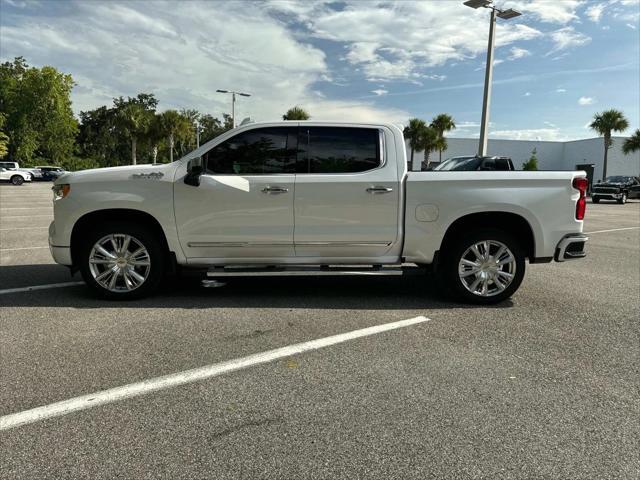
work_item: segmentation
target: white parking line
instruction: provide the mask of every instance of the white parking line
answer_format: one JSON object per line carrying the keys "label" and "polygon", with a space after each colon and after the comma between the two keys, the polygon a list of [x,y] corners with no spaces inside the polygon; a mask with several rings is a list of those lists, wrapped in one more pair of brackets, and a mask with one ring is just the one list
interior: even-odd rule
{"label": "white parking line", "polygon": [[32,286],[12,288],[0,290],[0,295],[24,292],[28,292],[32,291],[50,289],[68,287],[82,285],[85,283],[81,281],[75,281],[73,282],[67,282],[52,284],[47,284]]}
{"label": "white parking line", "polygon": [[626,228],[622,228],[603,230],[589,232],[585,232],[585,234],[592,234],[603,233],[621,231],[629,230],[640,229],[640,227],[624,227]]}
{"label": "white parking line", "polygon": [[32,247],[28,247],[8,248],[0,248],[0,252],[8,251],[27,250],[37,249],[41,249],[50,248],[47,246],[34,246]]}
{"label": "white parking line", "polygon": [[253,366],[267,363],[275,360],[334,345],[348,341],[430,321],[427,317],[420,316],[414,318],[380,325],[292,345],[232,360],[164,376],[154,378],[74,398],[0,417],[0,431],[94,407],[186,384],[207,379]]}
{"label": "white parking line", "polygon": [[41,226],[43,227],[25,227],[5,228],[0,228],[0,231],[4,231],[23,230],[28,230],[43,229],[47,229],[50,227],[46,226]]}
{"label": "white parking line", "polygon": [[15,219],[23,219],[28,218],[26,219],[37,217],[44,217],[53,218],[53,214],[48,214],[50,215],[29,215],[9,216],[0,216],[0,218],[5,219],[10,219],[8,218]]}

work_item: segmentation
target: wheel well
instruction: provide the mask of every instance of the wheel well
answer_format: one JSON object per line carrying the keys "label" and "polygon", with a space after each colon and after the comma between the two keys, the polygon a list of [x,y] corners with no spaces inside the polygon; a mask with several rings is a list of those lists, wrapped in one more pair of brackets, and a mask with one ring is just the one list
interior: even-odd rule
{"label": "wheel well", "polygon": [[138,210],[128,209],[106,209],[88,213],[78,219],[73,228],[70,243],[73,266],[77,268],[78,264],[77,257],[82,243],[82,239],[95,225],[106,222],[133,222],[139,225],[143,225],[147,226],[157,234],[162,243],[165,250],[169,253],[169,249],[165,234],[160,224],[152,215]]}
{"label": "wheel well", "polygon": [[471,229],[494,228],[507,232],[516,237],[522,246],[526,255],[530,260],[535,258],[535,242],[533,232],[528,222],[521,216],[513,213],[503,212],[484,212],[482,213],[469,214],[458,219],[451,224],[446,232],[442,242],[440,256],[452,242],[456,238]]}

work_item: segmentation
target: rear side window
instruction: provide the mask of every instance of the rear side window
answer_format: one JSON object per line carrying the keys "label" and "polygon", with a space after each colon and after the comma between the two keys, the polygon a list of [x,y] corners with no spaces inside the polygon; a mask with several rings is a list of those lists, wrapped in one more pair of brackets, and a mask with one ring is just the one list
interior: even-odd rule
{"label": "rear side window", "polygon": [[362,172],[377,168],[381,163],[380,146],[380,138],[378,129],[364,128],[324,127],[307,127],[301,126],[299,130],[297,173],[351,173]]}
{"label": "rear side window", "polygon": [[240,175],[263,174],[293,173],[295,168],[295,148],[297,128],[287,127],[275,127],[249,130],[241,133],[212,148],[202,157],[206,162],[207,172],[213,174],[233,174]]}

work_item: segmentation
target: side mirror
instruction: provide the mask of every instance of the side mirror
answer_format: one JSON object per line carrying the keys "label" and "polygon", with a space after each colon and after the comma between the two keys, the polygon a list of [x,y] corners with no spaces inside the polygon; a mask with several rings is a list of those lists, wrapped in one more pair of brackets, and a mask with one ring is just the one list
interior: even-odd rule
{"label": "side mirror", "polygon": [[196,187],[200,185],[200,178],[204,171],[203,163],[201,158],[197,158],[189,161],[187,168],[187,173],[184,179],[184,183]]}

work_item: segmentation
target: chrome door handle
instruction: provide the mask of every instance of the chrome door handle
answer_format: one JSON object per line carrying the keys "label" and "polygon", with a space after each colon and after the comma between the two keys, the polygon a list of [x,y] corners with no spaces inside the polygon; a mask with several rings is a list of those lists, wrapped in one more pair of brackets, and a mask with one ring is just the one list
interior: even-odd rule
{"label": "chrome door handle", "polygon": [[381,194],[388,193],[393,191],[393,188],[378,186],[374,186],[366,189],[367,192],[371,194]]}
{"label": "chrome door handle", "polygon": [[277,186],[268,186],[260,190],[263,192],[261,193],[270,194],[277,194],[286,193],[288,192],[288,188],[281,187]]}

